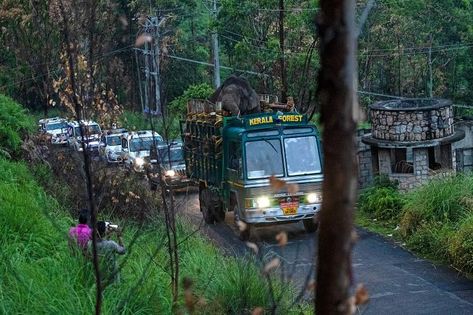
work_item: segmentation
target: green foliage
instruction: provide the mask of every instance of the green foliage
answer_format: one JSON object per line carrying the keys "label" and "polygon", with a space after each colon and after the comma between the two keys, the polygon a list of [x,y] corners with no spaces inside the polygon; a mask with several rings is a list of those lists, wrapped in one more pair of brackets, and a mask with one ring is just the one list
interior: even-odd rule
{"label": "green foliage", "polygon": [[[0,273],[0,313],[5,314],[87,314],[93,312],[95,300],[95,282],[92,263],[68,247],[67,230],[74,223],[56,201],[47,195],[34,179],[24,164],[0,159]],[[204,238],[197,235],[188,236],[190,228],[187,224],[178,224],[181,281],[185,277],[192,279],[192,292],[200,301],[196,307],[197,314],[248,313],[258,305],[269,309],[268,287],[259,269],[252,260],[242,260],[224,256]],[[172,314],[172,301],[169,283],[168,257],[164,227],[161,220],[156,219],[145,226],[138,227],[128,220],[119,223],[125,227],[124,238],[127,246],[136,235],[133,247],[119,262],[124,263],[120,273],[121,283],[105,287],[102,314]],[[295,313],[289,306],[294,296],[291,290],[273,280],[276,292],[283,297],[279,307],[283,313]],[[179,310],[184,311],[184,296],[179,299]],[[48,174],[48,169],[40,169],[36,175]]]}
{"label": "green foliage", "polygon": [[[399,233],[395,235],[401,238],[408,248],[434,261],[448,263],[467,273],[473,274],[473,176],[459,175],[435,180],[403,196],[402,215],[395,217],[394,223],[399,223]],[[395,186],[385,179],[378,179],[375,186],[382,187],[377,190],[367,189],[360,198],[362,215],[367,215],[373,217],[376,213],[374,209],[381,211],[381,206],[376,209],[376,205],[382,204],[392,192]],[[378,228],[386,223],[393,222],[392,218],[388,216],[378,216],[379,220],[367,227],[373,229],[373,224]],[[390,207],[389,202],[386,208]]]}
{"label": "green foliage", "polygon": [[440,224],[427,223],[418,227],[415,233],[410,236],[411,237],[404,238],[408,247],[412,250],[423,255],[424,256],[436,261],[446,260],[448,256],[448,249],[450,238],[454,230],[453,229],[452,225],[439,223]]}
{"label": "green foliage", "polygon": [[147,130],[151,129],[151,124],[148,117],[143,114],[144,113],[138,112],[128,111],[124,111],[120,119],[120,127],[126,128],[127,129],[131,131],[138,130]]}
{"label": "green foliage", "polygon": [[[120,119],[120,126],[125,128],[131,131],[144,130],[151,130],[152,126],[149,115],[138,112],[129,111],[125,111]],[[154,129],[155,130],[166,139],[171,139],[169,140],[178,139],[180,136],[179,122],[174,115],[170,115],[163,121],[162,117],[152,117]]]}
{"label": "green foliage", "polygon": [[168,108],[170,115],[176,115],[179,117],[184,117],[186,113],[187,107],[187,102],[191,99],[207,99],[215,90],[207,83],[202,84],[198,84],[189,86],[182,95],[176,98],[168,104]]}
{"label": "green foliage", "polygon": [[382,220],[392,220],[398,218],[400,215],[405,201],[404,196],[401,195],[397,189],[397,184],[392,182],[386,177],[377,177],[375,181],[374,185],[364,190],[360,195],[358,203],[358,209],[372,218]]}
{"label": "green foliage", "polygon": [[473,215],[471,214],[464,219],[464,220],[454,232],[447,247],[450,258],[453,264],[462,270],[469,273],[473,273]]}
{"label": "green foliage", "polygon": [[19,152],[22,137],[27,133],[33,131],[35,125],[33,120],[20,105],[10,98],[0,94],[0,148],[8,152],[15,154]]}
{"label": "green foliage", "polygon": [[404,208],[400,226],[402,234],[407,236],[415,232],[418,227],[424,224],[436,224],[440,222],[444,224],[457,223],[466,215],[473,210],[473,177],[463,175],[459,175],[454,177],[449,177],[432,181],[409,194],[407,202]]}

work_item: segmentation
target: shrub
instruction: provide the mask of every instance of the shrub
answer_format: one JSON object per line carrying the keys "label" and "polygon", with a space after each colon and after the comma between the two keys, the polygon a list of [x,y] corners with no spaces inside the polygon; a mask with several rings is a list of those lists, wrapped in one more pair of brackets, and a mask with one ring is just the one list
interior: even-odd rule
{"label": "shrub", "polygon": [[431,224],[454,224],[458,222],[473,209],[473,177],[462,175],[434,180],[414,191],[409,194],[404,208],[400,226],[402,234],[406,236],[415,232],[420,225]]}
{"label": "shrub", "polygon": [[450,240],[455,229],[450,224],[425,224],[420,226],[419,226],[415,233],[405,238],[407,246],[412,250],[430,258],[436,260],[447,260],[448,254],[448,248]]}
{"label": "shrub", "polygon": [[25,109],[20,105],[10,98],[0,94],[0,149],[16,156],[20,148],[22,136],[29,132],[33,131],[35,127],[35,124],[31,116],[27,115]]}
{"label": "shrub", "polygon": [[397,189],[397,184],[390,181],[384,177],[380,177],[375,179],[374,185],[364,190],[360,195],[358,203],[358,209],[372,218],[375,218],[381,220],[392,220],[399,217],[404,203],[404,198]]}
{"label": "shrub", "polygon": [[192,85],[187,88],[182,95],[176,98],[170,102],[168,107],[170,112],[175,115],[182,117],[186,115],[187,103],[190,99],[207,99],[215,90],[207,83],[200,84]]}
{"label": "shrub", "polygon": [[473,215],[470,214],[459,226],[455,231],[452,236],[450,240],[448,248],[448,252],[450,259],[454,265],[460,269],[469,273],[473,273]]}

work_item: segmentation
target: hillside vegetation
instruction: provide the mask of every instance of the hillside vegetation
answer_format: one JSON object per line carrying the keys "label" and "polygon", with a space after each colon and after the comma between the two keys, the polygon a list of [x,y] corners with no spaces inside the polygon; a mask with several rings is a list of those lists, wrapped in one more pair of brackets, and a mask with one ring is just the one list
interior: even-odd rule
{"label": "hillside vegetation", "polygon": [[466,273],[473,274],[473,176],[469,174],[459,174],[455,176],[433,180],[426,185],[406,194],[399,193],[395,184],[385,179],[377,180],[374,186],[367,189],[360,196],[358,208],[361,223],[370,228],[392,235],[406,244],[407,247],[417,253],[436,261],[451,264]]}
{"label": "hillside vegetation", "polygon": [[[11,160],[1,157],[0,162],[0,271],[0,314],[89,314],[93,312],[95,300],[95,280],[91,262],[68,246],[67,231],[76,222],[70,216],[68,211],[43,189],[33,175],[25,162]],[[178,224],[180,250],[181,283],[185,277],[192,283],[186,294],[181,293],[178,307],[183,312],[187,301],[187,308],[194,308],[197,314],[249,313],[257,306],[268,308],[271,304],[268,283],[260,272],[260,267],[254,258],[239,259],[225,256],[206,240],[198,235],[189,236],[189,227],[183,222]],[[143,226],[128,221],[124,233],[125,245],[134,241],[127,254],[119,260],[121,267],[120,282],[107,287],[104,292],[103,314],[168,314],[172,312],[172,303],[164,227],[159,217]],[[276,281],[273,285],[277,296],[283,297],[278,305],[282,313],[298,312],[301,306],[290,306],[295,295],[290,287]],[[0,98],[0,113],[6,105],[17,113],[12,119],[31,121],[19,105],[6,98]],[[7,135],[17,137],[31,128],[26,126],[15,130],[9,129]],[[0,125],[5,126],[3,119],[0,115]],[[11,150],[16,146],[8,145],[7,149]],[[5,133],[1,130],[0,135],[5,138]],[[48,175],[43,171],[43,177]]]}

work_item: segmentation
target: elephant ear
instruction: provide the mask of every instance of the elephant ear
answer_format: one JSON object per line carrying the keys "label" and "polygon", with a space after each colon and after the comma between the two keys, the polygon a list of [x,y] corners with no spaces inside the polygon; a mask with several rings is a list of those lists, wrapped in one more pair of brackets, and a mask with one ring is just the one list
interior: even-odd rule
{"label": "elephant ear", "polygon": [[224,86],[225,85],[221,85],[221,86],[217,88],[217,89],[208,99],[211,103],[215,103],[219,101],[220,98],[221,100],[221,93]]}

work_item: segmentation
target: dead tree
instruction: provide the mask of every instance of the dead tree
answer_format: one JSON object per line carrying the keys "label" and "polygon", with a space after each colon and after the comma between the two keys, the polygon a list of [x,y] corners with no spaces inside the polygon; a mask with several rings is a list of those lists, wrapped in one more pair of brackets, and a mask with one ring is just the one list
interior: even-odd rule
{"label": "dead tree", "polygon": [[352,247],[353,215],[357,184],[356,178],[357,168],[355,153],[355,129],[356,85],[354,0],[321,0],[320,4],[321,10],[318,20],[318,26],[320,41],[321,68],[319,72],[318,85],[318,96],[321,107],[321,121],[324,127],[323,139],[324,147],[324,162],[323,204],[321,212],[317,272],[317,282],[315,307],[317,314],[350,314],[354,306],[350,297],[350,287],[352,283],[351,251]]}

